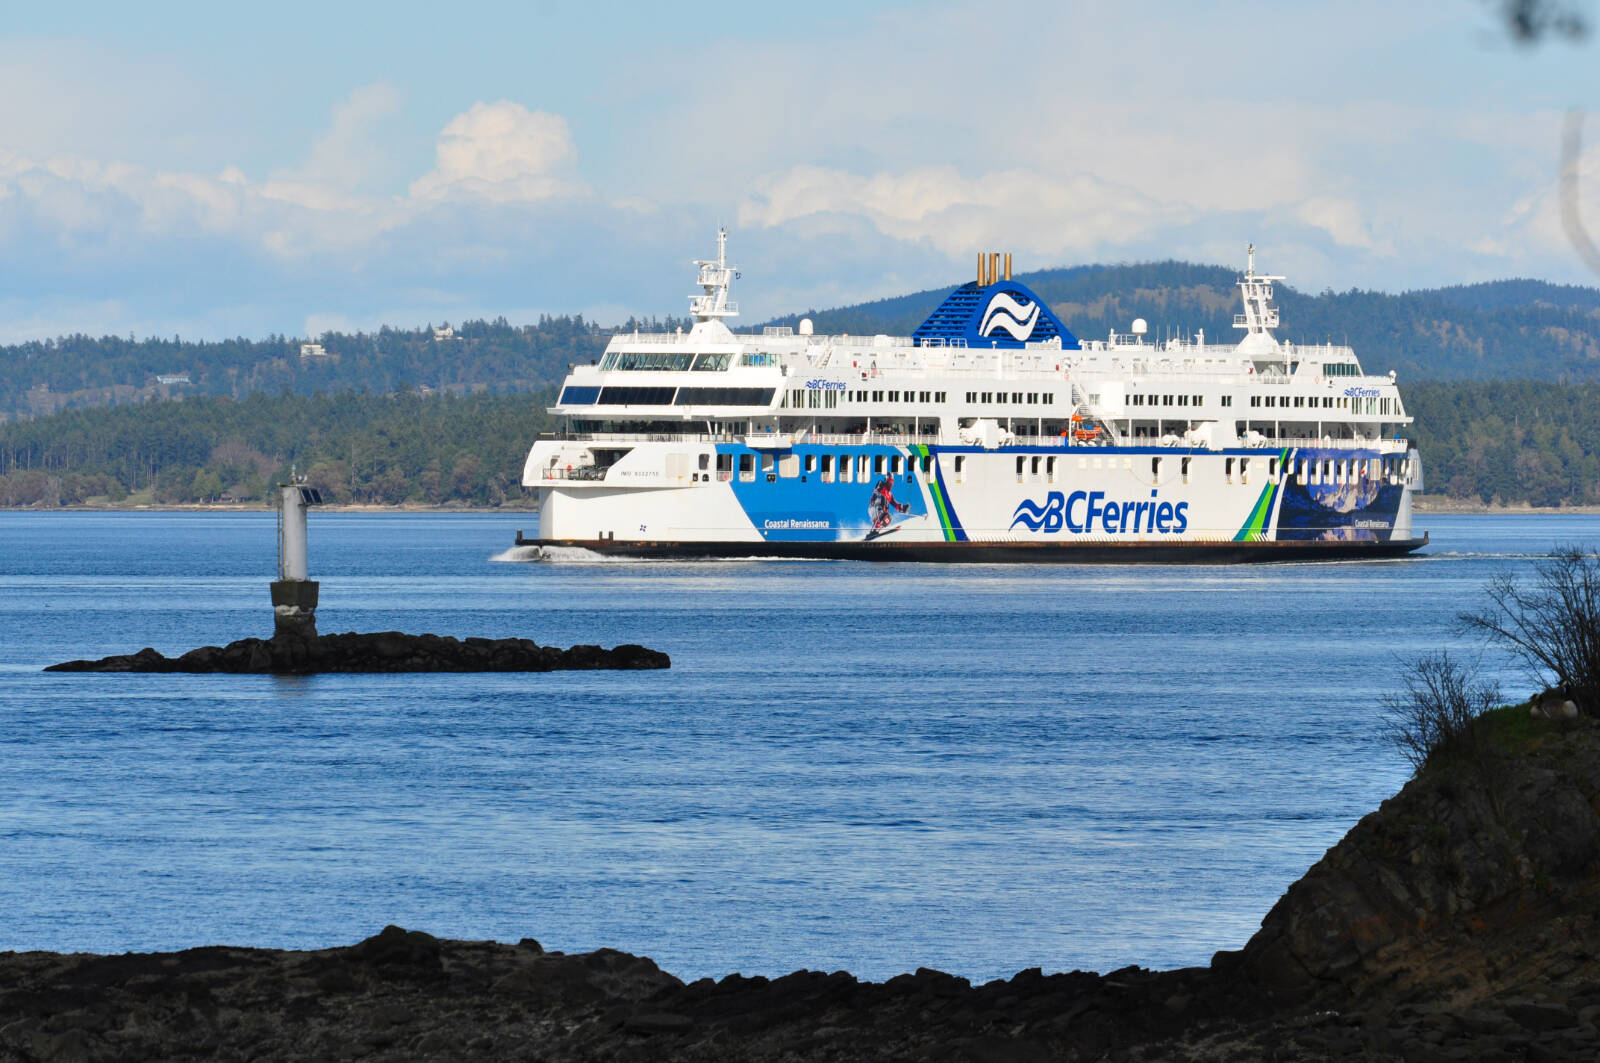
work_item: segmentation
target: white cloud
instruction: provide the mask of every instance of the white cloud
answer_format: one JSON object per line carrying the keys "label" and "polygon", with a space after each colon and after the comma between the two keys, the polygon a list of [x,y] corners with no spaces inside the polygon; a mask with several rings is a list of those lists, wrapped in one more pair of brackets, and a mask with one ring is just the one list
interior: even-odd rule
{"label": "white cloud", "polygon": [[1181,206],[1158,204],[1135,192],[1084,174],[1055,178],[1024,170],[999,171],[968,178],[949,166],[917,168],[903,172],[860,176],[840,170],[801,166],[759,181],[755,193],[740,204],[740,224],[774,227],[798,219],[830,214],[852,214],[866,217],[885,235],[904,240],[926,241],[953,259],[996,246],[1052,255],[1118,244],[1147,234],[1156,224],[1183,221],[1192,213]]}
{"label": "white cloud", "polygon": [[1299,205],[1294,212],[1297,219],[1326,233],[1339,245],[1392,255],[1392,245],[1387,241],[1380,243],[1374,239],[1360,205],[1350,199],[1331,196],[1314,196]]}
{"label": "white cloud", "polygon": [[355,89],[333,109],[328,128],[316,140],[305,162],[293,176],[302,180],[353,189],[386,171],[387,156],[377,137],[379,126],[399,113],[404,95],[392,82],[381,80]]}
{"label": "white cloud", "polygon": [[577,151],[565,118],[545,111],[531,111],[519,103],[503,100],[491,104],[480,102],[448,123],[437,140],[435,169],[410,185],[411,197],[422,200],[462,196],[500,202],[531,201],[585,193],[587,187],[574,177]]}

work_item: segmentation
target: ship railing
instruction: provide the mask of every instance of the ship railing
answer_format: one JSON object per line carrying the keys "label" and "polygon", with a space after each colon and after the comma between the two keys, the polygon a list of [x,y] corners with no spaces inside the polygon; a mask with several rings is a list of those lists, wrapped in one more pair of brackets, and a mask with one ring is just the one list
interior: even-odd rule
{"label": "ship railing", "polygon": [[1331,437],[1270,437],[1263,437],[1257,445],[1262,449],[1277,449],[1294,448],[1298,449],[1373,450],[1388,453],[1406,453],[1410,448],[1412,442],[1403,438],[1362,439]]}

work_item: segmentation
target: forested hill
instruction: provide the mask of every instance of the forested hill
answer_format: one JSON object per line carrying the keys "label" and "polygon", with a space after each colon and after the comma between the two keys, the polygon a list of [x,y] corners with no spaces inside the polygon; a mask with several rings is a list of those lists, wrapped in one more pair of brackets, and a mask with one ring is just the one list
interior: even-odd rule
{"label": "forested hill", "polygon": [[[302,339],[279,336],[211,342],[74,335],[57,340],[0,347],[0,421],[38,416],[65,409],[135,403],[158,398],[353,391],[384,393],[425,389],[453,393],[521,391],[548,386],[562,377],[571,364],[591,361],[603,350],[611,330],[602,330],[578,317],[545,317],[533,325],[513,326],[505,320],[465,322],[441,336],[432,327],[412,330],[384,328],[372,333],[327,333],[318,341],[321,347],[302,354]],[[665,327],[679,323],[642,322],[642,328]]]}
{"label": "forested hill", "polygon": [[[1402,380],[1533,379],[1568,381],[1600,380],[1600,290],[1528,280],[1505,281],[1392,294],[1356,290],[1310,294],[1279,284],[1276,293],[1283,323],[1278,337],[1303,342],[1349,342],[1370,371],[1397,370]],[[1015,275],[1050,304],[1069,329],[1082,338],[1102,338],[1112,329],[1126,333],[1134,317],[1145,317],[1155,338],[1203,329],[1209,342],[1234,343],[1233,315],[1240,310],[1236,270],[1177,262],[1078,267]],[[771,323],[792,326],[804,315],[812,318],[819,333],[909,334],[951,289],[937,289],[848,307],[790,315]]]}
{"label": "forested hill", "polygon": [[[572,365],[596,358],[613,332],[577,317],[544,317],[531,326],[471,320],[450,330],[384,328],[372,333],[327,333],[316,350],[303,352],[302,339],[279,336],[211,342],[83,336],[0,347],[0,421],[25,419],[74,408],[128,404],[163,398],[356,391],[510,392],[553,387]],[[1533,379],[1579,382],[1600,380],[1600,290],[1526,280],[1506,281],[1393,295],[1362,291],[1306,293],[1280,285],[1281,337],[1309,342],[1349,341],[1371,371],[1398,370],[1402,380]],[[1050,270],[1018,276],[1043,296],[1077,335],[1093,339],[1143,316],[1155,337],[1202,328],[1213,341],[1232,342],[1238,302],[1235,271],[1221,267],[1165,262]],[[808,312],[821,332],[909,334],[949,291],[937,289],[850,307]],[[688,322],[656,319],[622,324],[621,329],[668,330]],[[794,325],[799,313],[772,323]]]}

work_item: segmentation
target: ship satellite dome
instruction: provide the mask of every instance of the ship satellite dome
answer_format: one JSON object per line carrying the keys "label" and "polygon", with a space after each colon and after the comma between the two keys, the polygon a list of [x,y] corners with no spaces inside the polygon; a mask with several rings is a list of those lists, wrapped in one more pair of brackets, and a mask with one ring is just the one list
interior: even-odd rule
{"label": "ship satellite dome", "polygon": [[813,335],[814,327],[811,318],[803,318],[799,321],[798,330],[799,334],[803,336],[809,336]]}
{"label": "ship satellite dome", "polygon": [[1144,318],[1136,318],[1132,323],[1131,328],[1131,332],[1136,335],[1145,335],[1148,331],[1148,325]]}

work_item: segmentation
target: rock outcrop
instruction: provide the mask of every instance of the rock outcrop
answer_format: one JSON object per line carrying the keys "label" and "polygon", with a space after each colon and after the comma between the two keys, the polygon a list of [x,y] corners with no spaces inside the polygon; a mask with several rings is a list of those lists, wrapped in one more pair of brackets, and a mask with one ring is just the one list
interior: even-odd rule
{"label": "rock outcrop", "polygon": [[605,949],[575,956],[545,951],[531,939],[516,945],[446,941],[392,927],[352,947],[308,952],[209,947],[170,954],[103,956],[35,953],[0,955],[0,1060],[95,1060],[192,1057],[218,1059],[828,1061],[1261,1060],[1543,1061],[1600,1058],[1600,720],[1531,720],[1525,706],[1504,712],[1501,729],[1479,748],[1435,762],[1358,825],[1286,893],[1242,951],[1219,953],[1208,968],[1044,975],[1037,968],[982,985],[926,968],[873,985],[840,971],[682,982],[648,960]]}
{"label": "rock outcrop", "polygon": [[662,669],[670,667],[669,655],[631,643],[608,649],[588,644],[562,649],[519,638],[488,639],[383,632],[335,634],[298,638],[281,634],[270,639],[246,638],[221,647],[203,646],[172,659],[149,647],[132,654],[66,662],[50,666],[45,671],[102,672],[155,672],[265,674],[465,672],[543,671],[603,669]]}

